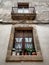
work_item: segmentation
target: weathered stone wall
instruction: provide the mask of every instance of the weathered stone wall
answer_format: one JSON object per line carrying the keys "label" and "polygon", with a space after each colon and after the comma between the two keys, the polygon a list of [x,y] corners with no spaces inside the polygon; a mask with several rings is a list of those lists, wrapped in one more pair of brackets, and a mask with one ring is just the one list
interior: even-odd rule
{"label": "weathered stone wall", "polygon": [[[9,22],[7,21],[12,22],[11,17],[11,10],[12,6],[17,6],[17,2],[29,2],[29,6],[34,6],[36,10],[37,15],[36,19],[36,23],[37,22],[43,23],[41,22],[45,23],[49,23],[49,0],[0,0],[0,4],[1,2],[0,7],[0,19],[4,20],[1,22]],[[32,22],[33,22],[33,21],[32,20]]]}

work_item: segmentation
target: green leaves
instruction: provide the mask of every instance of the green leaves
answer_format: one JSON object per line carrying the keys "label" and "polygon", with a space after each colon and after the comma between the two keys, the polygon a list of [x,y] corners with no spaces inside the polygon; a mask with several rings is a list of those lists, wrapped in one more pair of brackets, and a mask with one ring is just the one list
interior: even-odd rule
{"label": "green leaves", "polygon": [[35,49],[33,48],[26,48],[25,50],[28,52],[35,52]]}

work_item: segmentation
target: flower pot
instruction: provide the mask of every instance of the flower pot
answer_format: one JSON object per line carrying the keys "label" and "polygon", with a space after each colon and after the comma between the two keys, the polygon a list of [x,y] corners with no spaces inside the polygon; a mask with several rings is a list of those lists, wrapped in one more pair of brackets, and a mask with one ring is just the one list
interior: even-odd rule
{"label": "flower pot", "polygon": [[25,55],[27,55],[27,52],[25,52]]}
{"label": "flower pot", "polygon": [[15,48],[13,48],[12,51],[12,55],[15,56],[16,54]]}
{"label": "flower pot", "polygon": [[23,55],[24,55],[23,51],[22,54]]}
{"label": "flower pot", "polygon": [[12,55],[15,56],[16,54],[15,50],[14,52],[13,50]]}
{"label": "flower pot", "polygon": [[36,55],[36,52],[32,52],[32,55]]}
{"label": "flower pot", "polygon": [[20,54],[18,51],[17,53],[18,57]]}

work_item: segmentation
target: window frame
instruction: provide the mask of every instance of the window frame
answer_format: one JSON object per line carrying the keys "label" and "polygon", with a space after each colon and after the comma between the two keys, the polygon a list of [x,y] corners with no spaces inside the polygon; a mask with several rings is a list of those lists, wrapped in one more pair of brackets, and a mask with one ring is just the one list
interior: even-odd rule
{"label": "window frame", "polygon": [[[31,27],[19,27],[13,26],[11,31],[9,43],[7,51],[6,62],[12,62],[25,61],[35,61],[33,62],[39,61],[43,61],[43,59],[40,46],[39,43],[37,32],[36,27],[35,26]],[[22,56],[18,55],[20,56],[15,55],[17,56],[12,56],[11,54],[13,46],[14,35],[15,29],[15,28],[18,29],[22,29],[20,30],[24,29],[27,30],[28,29],[32,29],[33,31],[34,43],[37,55],[32,55],[34,56],[30,55],[31,56],[25,55],[20,55]]]}
{"label": "window frame", "polygon": [[[19,51],[21,49],[22,52],[21,53],[23,53],[25,55],[25,49],[29,48],[29,45],[31,45],[30,49],[34,50],[35,53],[36,54],[35,47],[34,48],[33,31],[32,30],[23,30],[23,29],[21,30],[21,28],[19,30],[15,30],[15,34],[14,34],[14,44],[13,45],[14,47],[13,48],[15,48],[15,53],[17,53],[16,50]],[[16,48],[16,47],[19,47],[15,45],[21,45],[21,47],[20,48]],[[19,38],[21,38],[21,41],[19,42]],[[28,41],[25,41],[26,38],[28,39]],[[18,38],[18,41],[15,40],[16,39]],[[30,38],[31,38],[31,41],[29,41]],[[31,55],[33,52],[31,52]],[[28,46],[26,47],[27,44]],[[27,52],[28,55],[28,52]],[[24,53],[23,52],[24,52]],[[17,55],[17,54],[16,54]]]}

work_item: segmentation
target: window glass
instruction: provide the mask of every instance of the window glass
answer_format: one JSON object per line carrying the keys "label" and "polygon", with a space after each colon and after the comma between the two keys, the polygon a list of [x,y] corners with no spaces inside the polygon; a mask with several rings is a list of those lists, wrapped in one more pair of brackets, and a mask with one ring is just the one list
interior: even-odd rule
{"label": "window glass", "polygon": [[22,43],[15,43],[15,49],[20,48],[22,48]]}
{"label": "window glass", "polygon": [[[17,30],[15,33],[15,42],[14,47],[16,51],[16,53],[19,52],[21,56],[23,53],[23,56],[26,52],[28,56],[28,52],[34,48],[34,46],[32,40],[32,30]],[[31,54],[32,54],[32,53],[31,52]]]}
{"label": "window glass", "polygon": [[25,8],[24,9],[24,13],[29,13],[29,9]]}
{"label": "window glass", "polygon": [[16,42],[19,42],[19,38],[15,38]]}
{"label": "window glass", "polygon": [[15,38],[16,42],[22,42],[22,38]]}
{"label": "window glass", "polygon": [[28,38],[25,38],[25,42],[29,42]]}
{"label": "window glass", "polygon": [[23,9],[21,8],[19,9],[18,7],[18,13],[23,13]]}
{"label": "window glass", "polygon": [[32,48],[32,43],[25,43],[25,48]]}
{"label": "window glass", "polygon": [[32,42],[32,38],[29,38],[29,42]]}
{"label": "window glass", "polygon": [[18,13],[28,13],[29,12],[28,8],[18,8]]}

